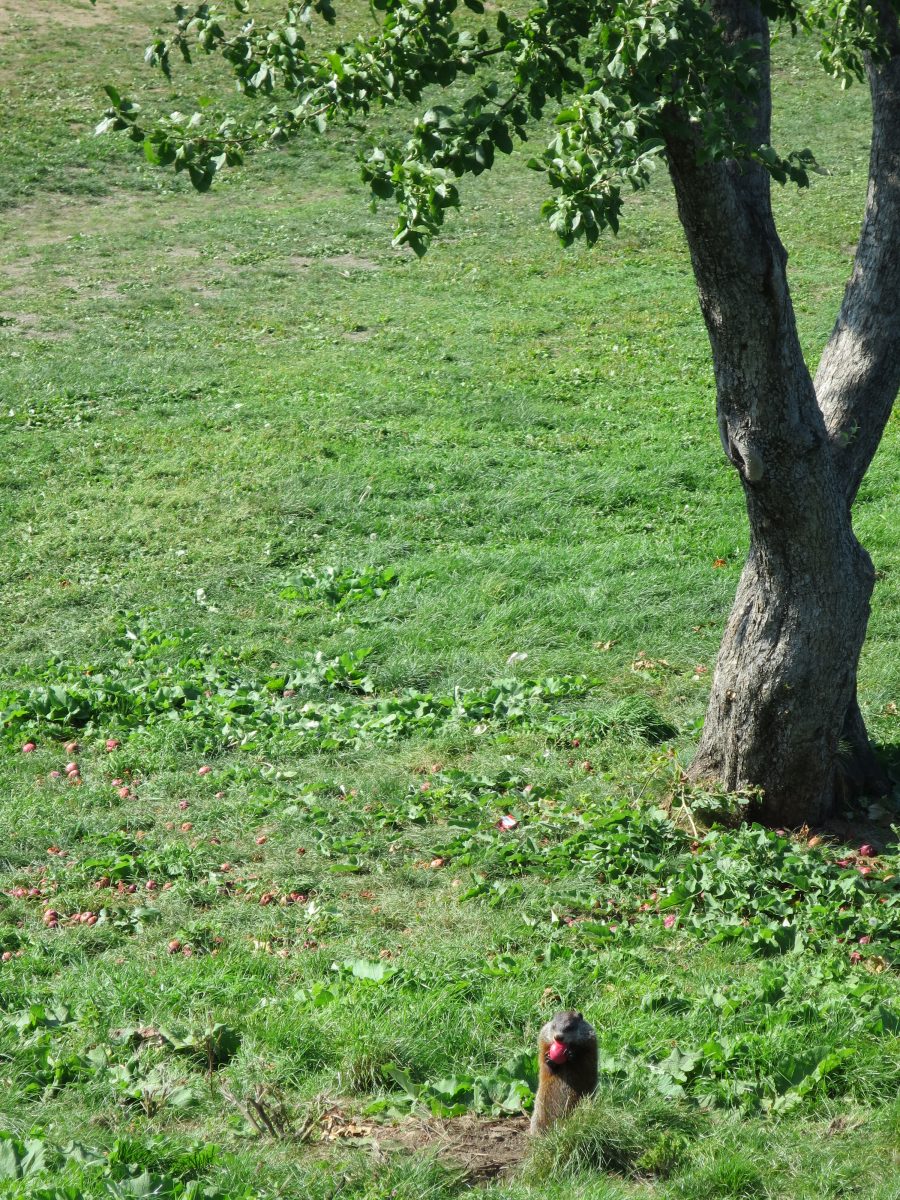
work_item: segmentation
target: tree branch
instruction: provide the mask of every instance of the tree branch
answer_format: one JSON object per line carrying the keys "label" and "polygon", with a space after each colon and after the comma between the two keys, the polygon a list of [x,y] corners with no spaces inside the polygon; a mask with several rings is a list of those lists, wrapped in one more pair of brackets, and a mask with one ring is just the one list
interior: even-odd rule
{"label": "tree branch", "polygon": [[867,63],[873,110],[873,129],[867,202],[854,264],[837,321],[822,356],[814,382],[848,500],[851,504],[879,443],[900,385],[900,23],[888,0],[879,0],[879,16],[888,53],[884,61]]}

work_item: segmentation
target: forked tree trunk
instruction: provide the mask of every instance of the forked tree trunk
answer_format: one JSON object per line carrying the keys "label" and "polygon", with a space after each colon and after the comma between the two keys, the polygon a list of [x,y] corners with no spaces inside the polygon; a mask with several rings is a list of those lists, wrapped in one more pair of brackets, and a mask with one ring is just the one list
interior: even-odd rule
{"label": "forked tree trunk", "polygon": [[[874,128],[869,197],[854,273],[814,386],[798,340],[786,273],[787,257],[777,235],[771,209],[769,176],[761,167],[731,162],[703,162],[697,151],[700,135],[671,111],[667,155],[713,352],[721,443],[744,483],[752,545],[717,660],[703,735],[689,774],[730,790],[761,788],[758,815],[774,824],[797,825],[822,821],[840,796],[883,791],[884,781],[868,740],[856,696],[857,669],[867,624],[875,571],[851,527],[851,502],[879,442],[900,382],[900,38],[896,17],[887,4],[881,15],[893,57],[871,70]],[[770,111],[768,23],[755,0],[719,0],[714,6],[729,39],[757,39],[762,82],[751,135],[758,146],[769,143]]]}

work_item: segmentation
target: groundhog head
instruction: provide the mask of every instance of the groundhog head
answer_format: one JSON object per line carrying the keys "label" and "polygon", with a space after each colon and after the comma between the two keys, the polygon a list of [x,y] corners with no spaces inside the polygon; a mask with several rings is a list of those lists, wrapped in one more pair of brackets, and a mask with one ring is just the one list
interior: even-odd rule
{"label": "groundhog head", "polygon": [[544,1040],[550,1043],[545,1056],[547,1064],[552,1067],[559,1067],[575,1060],[584,1049],[596,1043],[596,1036],[594,1030],[584,1019],[581,1013],[573,1010],[559,1011],[543,1029]]}

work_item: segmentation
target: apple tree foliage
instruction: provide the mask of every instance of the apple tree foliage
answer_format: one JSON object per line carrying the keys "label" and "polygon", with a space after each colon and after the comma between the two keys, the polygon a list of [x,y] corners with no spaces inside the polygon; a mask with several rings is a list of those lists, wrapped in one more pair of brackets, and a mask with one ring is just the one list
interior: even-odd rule
{"label": "apple tree foliage", "polygon": [[[190,63],[197,54],[218,55],[229,67],[243,96],[266,101],[250,118],[217,117],[212,106],[147,121],[138,105],[107,88],[112,104],[98,130],[121,129],[142,145],[150,162],[187,172],[197,190],[207,190],[221,167],[238,165],[249,150],[285,143],[309,126],[323,132],[339,118],[363,119],[387,105],[427,103],[401,142],[371,146],[362,173],[376,199],[394,199],[400,212],[396,240],[423,254],[449,209],[459,205],[458,179],[490,169],[497,153],[508,154],[548,115],[555,123],[551,141],[528,165],[545,174],[553,194],[543,209],[551,227],[566,244],[581,237],[592,244],[604,229],[618,230],[624,190],[644,188],[665,149],[666,129],[675,117],[689,129],[701,129],[704,156],[759,162],[777,181],[805,185],[814,160],[808,150],[783,152],[753,139],[752,107],[746,103],[758,86],[758,48],[751,39],[728,42],[711,7],[696,0],[627,0],[623,3],[593,3],[588,0],[546,0],[518,17],[477,0],[372,0],[380,19],[375,30],[323,52],[310,49],[310,28],[317,19],[335,26],[337,14],[331,0],[289,6],[276,22],[255,21],[249,0],[233,0],[232,5],[176,5],[174,31],[157,37],[146,51],[146,59],[171,78],[174,59]],[[862,10],[858,24],[846,19],[844,0],[794,2],[770,4],[771,16],[822,34],[821,64],[844,83],[863,74],[865,54],[879,51],[878,29],[870,10]],[[437,102],[437,89],[453,98]]]}

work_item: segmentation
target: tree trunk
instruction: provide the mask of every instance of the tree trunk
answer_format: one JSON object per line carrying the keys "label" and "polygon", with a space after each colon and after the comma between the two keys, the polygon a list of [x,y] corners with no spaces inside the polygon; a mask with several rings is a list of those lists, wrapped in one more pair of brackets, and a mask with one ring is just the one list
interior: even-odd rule
{"label": "tree trunk", "polygon": [[835,799],[871,782],[872,773],[863,749],[868,746],[863,725],[856,729],[857,742],[848,740],[848,713],[860,713],[856,704],[856,668],[865,631],[874,576],[870,560],[854,538],[847,519],[842,530],[823,530],[811,556],[777,526],[758,523],[717,661],[702,739],[689,774],[697,781],[712,780],[730,790],[761,788],[761,800],[751,811],[769,823],[793,826],[821,821],[829,814]]}
{"label": "tree trunk", "polygon": [[[839,798],[882,791],[884,781],[868,742],[856,695],[857,666],[867,624],[875,570],[851,530],[850,505],[883,431],[900,381],[900,150],[900,39],[896,17],[885,1],[882,14],[891,47],[890,60],[869,69],[875,116],[869,199],[853,276],[814,387],[797,335],[786,273],[787,256],[774,229],[768,173],[756,163],[706,160],[700,151],[702,134],[673,109],[668,115],[667,156],[713,354],[719,429],[724,451],[741,476],[750,524],[751,547],[717,661],[703,734],[689,777],[731,790],[760,789],[756,814],[771,823],[795,826],[823,821]],[[755,0],[712,0],[726,39],[757,42],[760,85],[750,137],[757,146],[770,142],[769,25]]]}

